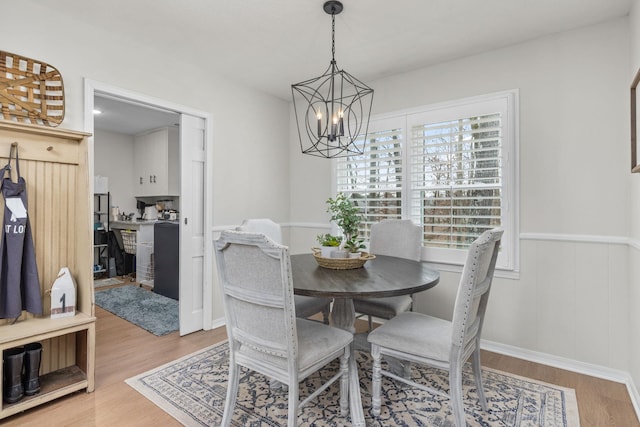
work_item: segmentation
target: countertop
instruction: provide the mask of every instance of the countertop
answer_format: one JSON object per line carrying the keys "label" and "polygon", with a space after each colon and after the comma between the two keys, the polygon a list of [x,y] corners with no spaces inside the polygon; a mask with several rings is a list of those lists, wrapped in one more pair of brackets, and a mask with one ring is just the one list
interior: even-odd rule
{"label": "countertop", "polygon": [[141,226],[153,225],[160,222],[171,223],[179,224],[179,221],[159,220],[138,220],[134,221],[114,221],[109,224],[110,228],[115,229],[135,230],[139,230]]}

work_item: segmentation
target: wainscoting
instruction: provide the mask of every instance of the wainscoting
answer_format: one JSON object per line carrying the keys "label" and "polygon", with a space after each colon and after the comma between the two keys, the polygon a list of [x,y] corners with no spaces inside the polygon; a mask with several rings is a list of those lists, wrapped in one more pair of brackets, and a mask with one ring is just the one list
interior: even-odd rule
{"label": "wainscoting", "polygon": [[[640,262],[640,243],[624,237],[522,233],[520,237],[520,268],[518,272],[497,272],[493,287],[483,333],[487,350],[626,384],[637,412],[640,418],[640,397],[635,385],[640,382],[640,286]],[[441,281],[434,289],[416,295],[415,310],[450,319],[460,274],[458,266],[436,266],[441,272]],[[314,244],[316,235],[329,229],[325,224],[283,224],[284,229],[288,229],[291,253],[307,252]]]}
{"label": "wainscoting", "polygon": [[[520,269],[516,272],[496,272],[483,334],[483,348],[496,352],[527,360],[625,384],[631,397],[636,413],[640,419],[640,395],[636,386],[640,381],[640,241],[618,236],[570,235],[534,233],[520,233]],[[434,288],[416,295],[414,310],[447,319],[451,318],[461,268],[457,266],[436,265],[441,274],[440,283]],[[288,242],[292,254],[309,252],[311,247],[316,246],[315,235],[330,231],[328,224],[306,223],[282,224],[284,240]],[[215,326],[223,324],[223,319],[214,319]],[[231,227],[216,227],[216,231],[220,231]]]}

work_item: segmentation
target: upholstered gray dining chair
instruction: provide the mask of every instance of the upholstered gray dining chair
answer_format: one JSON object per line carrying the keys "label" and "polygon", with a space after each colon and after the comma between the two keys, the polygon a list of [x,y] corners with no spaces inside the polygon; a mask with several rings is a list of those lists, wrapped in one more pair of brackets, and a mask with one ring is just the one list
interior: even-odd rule
{"label": "upholstered gray dining chair", "polygon": [[[227,332],[229,341],[229,378],[222,425],[227,427],[231,421],[238,392],[241,366],[256,371],[288,386],[288,426],[292,427],[297,424],[298,409],[321,393],[334,382],[340,379],[340,407],[342,416],[346,416],[349,408],[348,395],[348,361],[353,335],[348,332],[322,323],[296,317],[293,294],[293,285],[289,252],[287,247],[274,242],[263,234],[234,231],[224,231],[214,243],[219,283],[222,290]],[[337,358],[341,359],[339,371],[304,400],[299,403],[299,382]]]}
{"label": "upholstered gray dining chair", "polygon": [[[371,225],[369,251],[373,255],[382,255],[391,256],[419,261],[421,259],[422,229],[409,220],[388,219]],[[413,305],[413,295],[408,295],[390,297],[366,299],[362,298],[353,300],[355,312],[368,316],[369,330],[372,331],[372,317],[390,319],[403,312],[411,310]]]}
{"label": "upholstered gray dining chair", "polygon": [[482,385],[480,365],[480,341],[483,323],[501,238],[503,233],[501,229],[487,230],[473,242],[468,252],[460,281],[455,303],[452,322],[415,312],[405,312],[386,322],[368,335],[368,340],[371,344],[373,361],[372,386],[372,404],[374,416],[379,416],[381,411],[381,377],[386,376],[426,391],[447,397],[445,393],[415,382],[408,378],[402,378],[381,368],[381,357],[384,355],[418,364],[424,364],[449,371],[449,395],[456,426],[461,427],[466,426],[464,411],[462,388],[462,370],[465,362],[471,355],[475,382],[481,406],[486,412],[487,406]]}
{"label": "upholstered gray dining chair", "polygon": [[[294,300],[297,316],[303,318],[308,318],[318,313],[322,313],[324,323],[329,325],[329,317],[331,300],[328,298],[323,298],[295,295]],[[257,219],[246,219],[236,230],[260,233],[264,234],[278,244],[282,244],[282,234],[280,225],[267,218],[261,218]]]}

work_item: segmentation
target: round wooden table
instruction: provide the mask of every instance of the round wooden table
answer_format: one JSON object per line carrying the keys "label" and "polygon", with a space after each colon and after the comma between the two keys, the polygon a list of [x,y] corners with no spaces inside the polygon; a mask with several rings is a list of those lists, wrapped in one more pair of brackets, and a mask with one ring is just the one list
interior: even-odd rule
{"label": "round wooden table", "polygon": [[[406,259],[379,255],[375,258],[366,262],[363,268],[348,270],[334,270],[320,267],[312,254],[291,255],[291,262],[294,292],[299,295],[334,298],[331,314],[332,324],[355,334],[355,314],[353,298],[375,298],[411,294],[434,287],[439,281],[439,272],[427,267],[425,263]],[[349,361],[349,388],[351,420],[353,426],[365,426],[364,413],[360,396],[358,371],[352,347],[352,354]]]}
{"label": "round wooden table", "polygon": [[355,332],[355,315],[352,298],[376,298],[411,294],[426,290],[435,286],[439,281],[439,272],[428,267],[426,263],[394,257],[378,255],[373,259],[366,262],[363,268],[347,270],[336,270],[320,267],[312,254],[291,255],[291,261],[294,290],[295,294],[309,296],[334,298],[334,303],[331,315],[333,324],[351,332]]}

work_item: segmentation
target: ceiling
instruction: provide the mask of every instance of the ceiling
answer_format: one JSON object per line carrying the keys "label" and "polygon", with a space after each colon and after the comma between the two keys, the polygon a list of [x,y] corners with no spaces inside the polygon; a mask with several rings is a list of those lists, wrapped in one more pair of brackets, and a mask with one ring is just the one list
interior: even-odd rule
{"label": "ceiling", "polygon": [[[178,60],[185,60],[210,69],[239,83],[290,100],[290,85],[319,75],[328,67],[331,56],[331,18],[322,10],[323,0],[113,0],[98,2],[82,0],[37,1],[40,5],[92,26],[104,28],[136,40],[152,49],[158,49]],[[559,32],[627,15],[632,0],[343,0],[344,11],[336,17],[336,59],[339,66],[366,83],[379,78],[471,55]]]}
{"label": "ceiling", "polygon": [[178,114],[174,112],[161,110],[144,105],[128,102],[97,94],[94,99],[94,110],[98,110],[100,114],[94,114],[94,128],[100,130],[114,132],[127,135],[135,135],[148,130],[169,126],[178,126],[180,118]]}
{"label": "ceiling", "polygon": [[[34,0],[41,6],[89,25],[123,35],[178,61],[185,61],[215,72],[233,81],[287,100],[291,97],[290,85],[320,75],[328,67],[331,56],[331,18],[322,10],[323,0],[136,0],[112,0],[100,2],[81,0],[57,0],[53,2]],[[336,59],[339,66],[366,83],[384,77],[472,55],[560,32],[628,15],[632,0],[342,0],[345,9],[336,18]]]}

